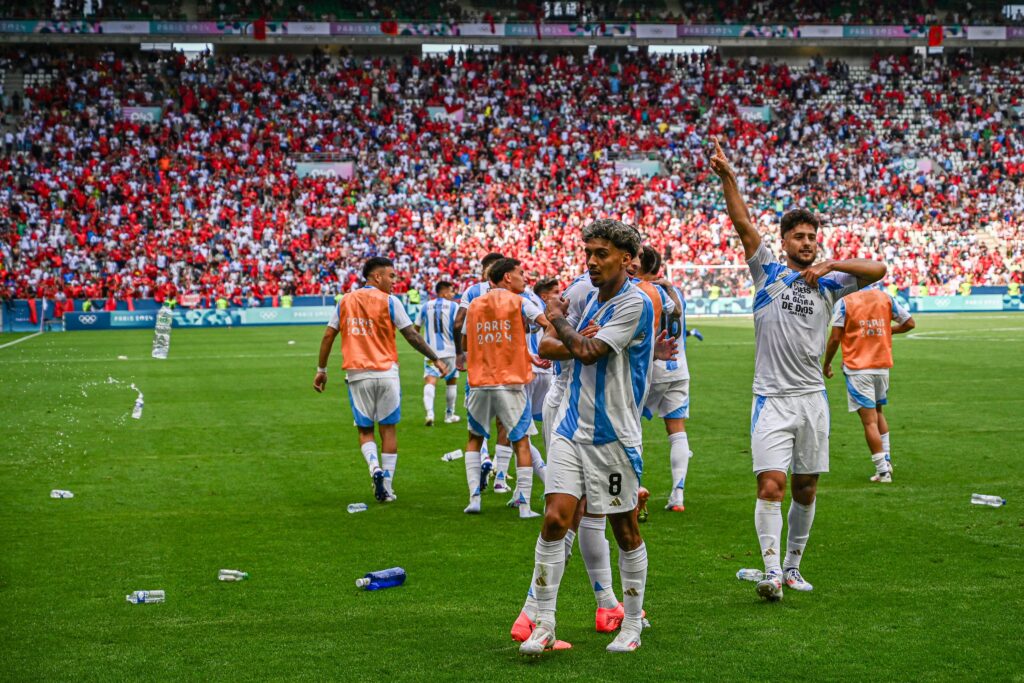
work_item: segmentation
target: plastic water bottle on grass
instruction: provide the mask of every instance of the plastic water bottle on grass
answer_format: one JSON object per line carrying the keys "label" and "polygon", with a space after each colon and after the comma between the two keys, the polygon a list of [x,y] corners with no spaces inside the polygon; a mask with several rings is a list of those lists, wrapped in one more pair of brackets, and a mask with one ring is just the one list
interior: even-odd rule
{"label": "plastic water bottle on grass", "polygon": [[144,400],[142,394],[139,394],[134,404],[131,416],[134,419],[141,419],[143,411],[144,405]]}
{"label": "plastic water bottle on grass", "polygon": [[1000,496],[979,494],[972,494],[971,503],[975,505],[984,505],[992,507],[1000,507],[1006,505],[1006,500]]}
{"label": "plastic water bottle on grass", "polygon": [[362,512],[367,510],[368,508],[367,504],[363,503],[352,503],[347,506],[347,512],[351,514]]}
{"label": "plastic water bottle on grass", "polygon": [[220,569],[218,575],[218,580],[228,582],[241,581],[249,578],[249,573],[241,571],[229,569]]}
{"label": "plastic water bottle on grass", "polygon": [[373,591],[400,586],[404,583],[406,576],[405,569],[396,567],[375,572],[371,572],[367,574],[362,578],[356,580],[356,586],[369,591]]}
{"label": "plastic water bottle on grass", "polygon": [[152,358],[163,359],[167,359],[168,356],[173,315],[169,307],[163,306],[157,314],[154,335],[152,353]]}
{"label": "plastic water bottle on grass", "polygon": [[135,604],[161,603],[165,601],[165,592],[162,590],[137,590],[126,596],[126,600],[130,603]]}
{"label": "plastic water bottle on grass", "polygon": [[736,575],[737,579],[747,581],[760,581],[765,577],[761,570],[754,568],[741,568]]}
{"label": "plastic water bottle on grass", "polygon": [[73,492],[66,490],[51,490],[50,497],[54,499],[62,499],[73,498],[74,496]]}
{"label": "plastic water bottle on grass", "polygon": [[464,456],[462,449],[457,449],[457,450],[445,453],[442,457],[442,461],[447,462],[463,458]]}

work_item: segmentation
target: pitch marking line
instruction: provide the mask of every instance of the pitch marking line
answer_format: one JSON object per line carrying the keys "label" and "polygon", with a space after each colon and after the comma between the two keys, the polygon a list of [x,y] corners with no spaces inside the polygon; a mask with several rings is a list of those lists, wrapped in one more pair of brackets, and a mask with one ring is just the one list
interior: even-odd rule
{"label": "pitch marking line", "polygon": [[985,333],[998,332],[1019,332],[1024,333],[1024,327],[997,327],[980,330],[934,330],[910,333],[906,335],[908,339],[932,341],[1011,341],[1013,336],[993,337],[984,336]]}
{"label": "pitch marking line", "polygon": [[43,332],[36,332],[24,337],[19,338],[11,342],[4,344],[0,345],[0,349],[7,348],[28,340],[40,335]]}

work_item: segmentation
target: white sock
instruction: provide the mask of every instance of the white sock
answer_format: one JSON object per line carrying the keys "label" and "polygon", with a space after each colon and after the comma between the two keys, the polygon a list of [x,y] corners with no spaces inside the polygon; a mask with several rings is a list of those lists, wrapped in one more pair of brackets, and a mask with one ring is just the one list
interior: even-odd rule
{"label": "white sock", "polygon": [[800,564],[809,536],[815,513],[816,501],[812,501],[811,505],[805,505],[793,500],[788,513],[788,532],[785,568],[799,568]]}
{"label": "white sock", "polygon": [[431,384],[425,384],[423,388],[423,399],[425,411],[429,414],[434,412],[433,411],[436,387]]}
{"label": "white sock", "polygon": [[781,570],[779,550],[781,533],[783,524],[781,509],[782,505],[781,501],[768,501],[757,498],[755,509],[755,527],[758,537],[765,566],[765,573]]}
{"label": "white sock", "polygon": [[521,501],[519,508],[521,515],[530,511],[533,480],[533,473],[531,467],[516,467],[517,485],[517,495]]}
{"label": "white sock", "polygon": [[876,474],[886,474],[889,470],[889,457],[887,453],[881,452],[882,453],[873,454],[871,458],[876,468]]}
{"label": "white sock", "polygon": [[471,497],[480,495],[479,484],[480,486],[481,464],[481,456],[480,452],[467,452],[465,455],[465,463],[466,475],[469,492]]}
{"label": "white sock", "polygon": [[487,444],[486,439],[485,439],[482,444],[480,451],[481,462],[490,462],[491,460]]}
{"label": "white sock", "polygon": [[597,518],[584,516],[581,521],[577,536],[580,552],[593,588],[598,607],[609,609],[618,606],[618,601],[613,591],[609,545],[605,534],[606,518]]}
{"label": "white sock", "polygon": [[361,450],[371,475],[378,469],[380,469],[377,452],[377,446],[375,442],[366,442],[361,445]]}
{"label": "white sock", "polygon": [[530,446],[532,465],[533,474],[535,474],[541,482],[546,484],[546,464],[539,450],[531,443]]}
{"label": "white sock", "polygon": [[507,479],[508,469],[512,458],[513,452],[512,448],[508,446],[497,445],[495,450],[494,469],[496,481]]}
{"label": "white sock", "polygon": [[885,433],[880,435],[882,443],[883,449],[887,454],[891,454],[890,445],[890,432]]}
{"label": "white sock", "polygon": [[535,567],[532,584],[532,589],[538,605],[536,622],[542,622],[554,626],[558,589],[565,568],[564,555],[564,538],[556,541],[546,541],[539,535],[535,550]]}
{"label": "white sock", "polygon": [[576,532],[570,529],[566,533],[566,535],[564,539],[565,543],[565,560],[567,563],[572,554],[573,545],[576,537]]}
{"label": "white sock", "polygon": [[448,385],[446,388],[446,413],[451,416],[455,412],[458,389],[457,385]]}
{"label": "white sock", "polygon": [[670,465],[673,484],[674,489],[672,493],[677,496],[681,505],[683,501],[683,494],[690,455],[688,443],[688,436],[685,431],[669,435],[670,451]]}
{"label": "white sock", "polygon": [[384,482],[386,491],[391,495],[393,492],[393,485],[398,457],[397,453],[381,453],[381,460],[384,472]]}
{"label": "white sock", "polygon": [[645,543],[641,543],[639,547],[630,551],[619,548],[619,566],[623,592],[624,620],[634,620],[639,623],[643,614],[643,604],[648,566],[648,561]]}

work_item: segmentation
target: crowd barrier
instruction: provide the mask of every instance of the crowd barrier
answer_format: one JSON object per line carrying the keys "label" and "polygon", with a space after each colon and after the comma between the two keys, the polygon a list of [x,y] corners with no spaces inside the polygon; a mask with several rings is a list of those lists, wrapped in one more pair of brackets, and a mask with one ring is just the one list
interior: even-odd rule
{"label": "crowd barrier", "polygon": [[[0,34],[67,34],[141,36],[186,36],[198,39],[223,36],[254,36],[258,30],[267,36],[294,37],[356,36],[361,37],[476,37],[484,39],[519,38],[579,38],[660,39],[669,40],[698,38],[817,40],[912,39],[926,41],[932,27],[923,25],[759,24],[694,24],[607,22],[572,23],[469,23],[387,21],[379,22],[230,21],[93,21],[0,20]],[[977,26],[947,25],[933,28],[941,30],[943,39],[999,41],[1024,39],[1024,26]]]}
{"label": "crowd barrier", "polygon": [[[228,327],[315,324],[325,325],[335,309],[331,306],[303,306],[288,308],[203,309],[173,310],[173,327]],[[97,330],[153,328],[156,322],[157,310],[128,312],[124,311],[102,312],[68,312],[63,317],[65,330]]]}

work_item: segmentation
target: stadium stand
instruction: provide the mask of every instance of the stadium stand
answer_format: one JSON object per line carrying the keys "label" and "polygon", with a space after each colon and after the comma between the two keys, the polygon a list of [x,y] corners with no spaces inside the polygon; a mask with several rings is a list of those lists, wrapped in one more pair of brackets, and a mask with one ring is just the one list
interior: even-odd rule
{"label": "stadium stand", "polygon": [[[357,283],[357,265],[370,254],[386,254],[398,260],[402,290],[412,285],[428,287],[437,279],[471,280],[478,256],[495,249],[518,257],[534,275],[570,277],[580,270],[572,234],[584,222],[609,214],[638,225],[672,264],[742,265],[742,249],[726,223],[718,186],[709,179],[705,145],[709,134],[728,140],[759,225],[771,234],[782,211],[805,204],[825,217],[825,251],[835,256],[882,255],[890,265],[890,281],[902,288],[923,285],[933,293],[955,293],[961,284],[1004,285],[1024,267],[1024,162],[1021,120],[1024,66],[1018,58],[991,63],[960,55],[946,63],[889,56],[863,66],[817,60],[799,68],[765,61],[724,59],[720,55],[583,57],[561,54],[486,53],[420,58],[199,56],[110,52],[96,57],[64,52],[14,52],[5,62],[25,75],[25,111],[7,106],[12,135],[0,166],[0,282],[7,297],[120,300],[186,294],[226,298],[236,305],[281,294],[335,294]],[[352,180],[296,174],[301,157],[353,161]],[[693,287],[713,283],[741,296],[750,290],[743,269],[696,272]],[[122,118],[122,105],[163,107],[163,120],[154,125]],[[662,172],[649,177],[622,166],[653,164]]]}

